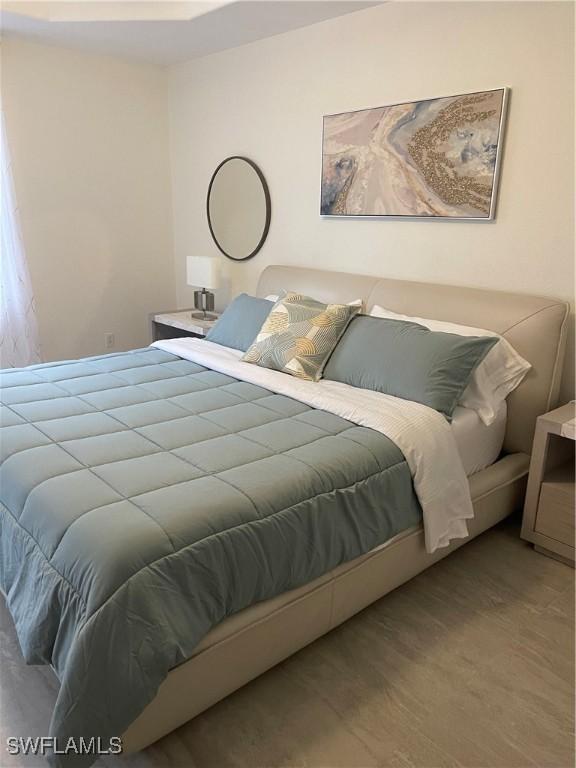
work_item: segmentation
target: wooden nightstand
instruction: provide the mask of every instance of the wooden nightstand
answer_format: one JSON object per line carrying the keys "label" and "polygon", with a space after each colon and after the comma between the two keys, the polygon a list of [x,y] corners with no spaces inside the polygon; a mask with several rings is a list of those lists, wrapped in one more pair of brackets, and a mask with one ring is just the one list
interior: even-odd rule
{"label": "wooden nightstand", "polygon": [[531,459],[521,535],[524,539],[533,543],[536,550],[574,566],[575,555],[574,539],[575,531],[575,428],[576,404],[571,402],[538,418],[536,428]]}
{"label": "wooden nightstand", "polygon": [[196,317],[192,317],[192,313],[198,310],[188,309],[150,315],[151,337],[153,341],[176,338],[189,337],[203,338],[218,320],[220,315],[216,313],[210,313],[217,316],[213,319],[204,319]]}

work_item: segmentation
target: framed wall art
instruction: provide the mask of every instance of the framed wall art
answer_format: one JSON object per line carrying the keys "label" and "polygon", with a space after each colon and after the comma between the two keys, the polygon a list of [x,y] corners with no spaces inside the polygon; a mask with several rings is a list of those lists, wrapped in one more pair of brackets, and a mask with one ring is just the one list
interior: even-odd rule
{"label": "framed wall art", "polygon": [[417,218],[487,220],[494,218],[508,88],[409,102],[331,115],[323,117],[321,199],[321,216]]}

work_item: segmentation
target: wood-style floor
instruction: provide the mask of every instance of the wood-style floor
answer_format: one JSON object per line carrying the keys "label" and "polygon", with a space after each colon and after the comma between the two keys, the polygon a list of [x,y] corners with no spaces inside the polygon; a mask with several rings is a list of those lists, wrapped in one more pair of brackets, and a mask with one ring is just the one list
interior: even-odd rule
{"label": "wood-style floor", "polygon": [[[507,522],[477,539],[142,753],[124,758],[100,758],[100,768],[407,768],[571,768],[574,764],[574,573],[569,567],[539,554],[519,539],[519,524]],[[1,605],[1,724],[0,767],[44,765],[41,760],[10,757],[5,751],[5,736],[46,734],[56,681],[45,669],[24,666],[7,609]]]}

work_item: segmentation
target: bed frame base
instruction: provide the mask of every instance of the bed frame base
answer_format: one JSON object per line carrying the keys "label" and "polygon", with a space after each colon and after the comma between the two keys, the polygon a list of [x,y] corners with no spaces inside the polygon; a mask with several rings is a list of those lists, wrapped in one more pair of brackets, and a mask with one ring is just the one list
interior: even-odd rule
{"label": "bed frame base", "polygon": [[384,547],[347,563],[309,584],[254,606],[226,620],[207,635],[192,658],[170,672],[154,699],[122,736],[125,754],[141,750],[175,729],[324,634],[502,520],[521,505],[524,497],[529,460],[527,454],[519,453],[506,456],[470,479],[475,518],[469,522],[469,536],[431,554],[425,552],[423,527],[412,528],[396,537]]}

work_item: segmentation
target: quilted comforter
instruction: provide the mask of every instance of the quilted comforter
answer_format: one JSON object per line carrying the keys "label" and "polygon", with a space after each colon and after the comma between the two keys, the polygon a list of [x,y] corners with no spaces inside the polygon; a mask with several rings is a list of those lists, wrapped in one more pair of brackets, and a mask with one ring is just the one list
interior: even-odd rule
{"label": "quilted comforter", "polygon": [[[2,372],[0,585],[15,623],[23,654],[30,664],[52,664],[61,682],[50,731],[63,744],[71,737],[119,736],[153,697],[169,670],[188,659],[203,636],[224,618],[252,604],[299,586],[367,551],[422,519],[408,464],[397,446],[381,433],[155,348],[126,353]],[[94,757],[71,754],[51,757],[55,765],[89,765]]]}

